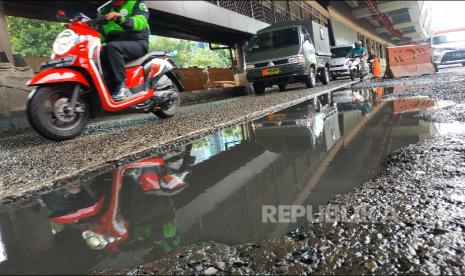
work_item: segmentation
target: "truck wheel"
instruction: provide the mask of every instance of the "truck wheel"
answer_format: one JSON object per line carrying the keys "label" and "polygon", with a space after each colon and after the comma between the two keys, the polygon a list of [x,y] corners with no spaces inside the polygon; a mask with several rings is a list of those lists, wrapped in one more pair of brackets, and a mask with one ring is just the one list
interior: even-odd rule
{"label": "truck wheel", "polygon": [[287,87],[287,84],[278,84],[279,90],[281,92],[285,91]]}
{"label": "truck wheel", "polygon": [[310,67],[309,75],[306,78],[305,83],[307,87],[307,88],[311,88],[315,87],[316,83],[315,67]]}
{"label": "truck wheel", "polygon": [[323,85],[327,85],[329,82],[329,71],[327,67],[323,67],[325,68],[321,69],[320,76],[320,80]]}
{"label": "truck wheel", "polygon": [[265,92],[265,88],[266,88],[264,84],[259,82],[254,82],[253,85],[253,87],[255,94],[263,94]]}
{"label": "truck wheel", "polygon": [[72,92],[72,87],[68,84],[55,84],[57,85],[39,87],[28,100],[27,105],[27,115],[30,125],[40,134],[45,138],[57,141],[61,141],[71,139],[79,135],[88,123],[90,116],[90,108],[85,100],[81,97],[78,99],[77,106],[80,110],[75,113],[71,114],[68,107],[71,100]]}

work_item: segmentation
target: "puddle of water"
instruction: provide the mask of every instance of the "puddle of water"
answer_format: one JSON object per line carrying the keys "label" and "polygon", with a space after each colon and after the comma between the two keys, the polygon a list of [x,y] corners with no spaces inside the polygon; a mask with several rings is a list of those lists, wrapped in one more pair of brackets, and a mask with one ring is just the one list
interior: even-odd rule
{"label": "puddle of water", "polygon": [[284,233],[291,225],[284,224],[262,223],[262,205],[308,204],[315,207],[326,202],[338,194],[345,193],[373,177],[379,172],[387,155],[400,147],[420,141],[455,127],[421,121],[417,116],[420,112],[437,104],[426,99],[410,101],[380,101],[383,91],[379,89],[356,91],[345,89],[333,92],[334,105],[317,112],[311,103],[307,102],[251,122],[230,128],[163,155],[150,157],[99,176],[92,181],[47,194],[37,199],[21,203],[21,207],[4,208],[0,213],[0,273],[62,274],[69,273],[87,273],[94,270],[129,267],[154,260],[173,251],[180,246],[210,240],[231,244],[263,239]]}

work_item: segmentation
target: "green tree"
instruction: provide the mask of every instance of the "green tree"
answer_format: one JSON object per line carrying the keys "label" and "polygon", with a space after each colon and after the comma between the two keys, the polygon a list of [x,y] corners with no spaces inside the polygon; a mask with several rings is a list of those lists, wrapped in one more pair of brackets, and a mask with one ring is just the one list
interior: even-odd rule
{"label": "green tree", "polygon": [[51,22],[42,20],[30,19],[8,16],[7,18],[9,34],[13,52],[29,57],[32,56],[50,56],[52,49],[52,45],[55,38],[63,29],[63,24],[61,23]]}
{"label": "green tree", "polygon": [[209,49],[198,48],[197,42],[193,41],[184,40],[157,36],[157,37],[151,39],[149,43],[149,50],[163,50],[169,52],[179,67],[191,67],[195,66],[203,68],[209,67],[218,67],[222,68],[231,66],[229,50],[217,50],[213,51]]}
{"label": "green tree", "polygon": [[179,67],[186,67],[187,62],[188,64],[189,55],[194,49],[194,42],[190,41],[170,38],[162,37],[157,37],[149,40],[149,50],[153,51],[154,50],[163,50],[171,53],[172,57],[175,61]]}

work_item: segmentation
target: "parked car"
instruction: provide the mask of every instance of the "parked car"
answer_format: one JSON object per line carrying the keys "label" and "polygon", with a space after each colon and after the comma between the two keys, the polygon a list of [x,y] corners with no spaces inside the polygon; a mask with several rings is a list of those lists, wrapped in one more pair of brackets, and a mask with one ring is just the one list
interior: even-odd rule
{"label": "parked car", "polygon": [[287,84],[301,82],[306,84],[308,88],[315,87],[317,77],[325,86],[329,81],[329,65],[331,56],[328,32],[328,28],[312,21],[301,20],[296,21],[277,23],[259,31],[251,39],[248,44],[246,53],[247,71],[247,80],[252,83],[256,94],[264,93],[266,88],[274,85],[278,85],[281,91],[286,89]]}
{"label": "parked car", "polygon": [[454,29],[439,31],[435,32],[428,40],[431,48],[430,52],[431,54],[431,60],[437,73],[440,65],[461,64],[465,66],[465,28],[460,28],[458,29]]}
{"label": "parked car", "polygon": [[330,68],[330,74],[332,79],[335,80],[339,77],[342,76],[351,74],[350,73],[348,65],[347,67],[346,57],[350,51],[355,46],[351,45],[341,45],[339,46],[332,46],[331,49],[332,57],[331,55]]}

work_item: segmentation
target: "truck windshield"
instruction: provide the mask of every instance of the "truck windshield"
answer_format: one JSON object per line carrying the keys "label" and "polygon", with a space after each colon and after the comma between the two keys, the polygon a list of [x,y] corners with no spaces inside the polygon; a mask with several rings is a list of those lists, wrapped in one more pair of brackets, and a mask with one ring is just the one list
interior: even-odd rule
{"label": "truck windshield", "polygon": [[259,34],[255,36],[251,39],[249,48],[251,52],[257,52],[274,48],[278,48],[291,45],[299,45],[299,33],[297,28],[290,28],[292,29],[287,29],[268,32]]}
{"label": "truck windshield", "polygon": [[337,58],[346,57],[351,49],[353,48],[349,46],[348,47],[344,47],[336,48],[331,49],[332,57],[333,58]]}
{"label": "truck windshield", "polygon": [[434,45],[449,43],[454,42],[465,41],[465,31],[458,31],[456,32],[446,33],[439,35],[433,36],[432,43]]}

